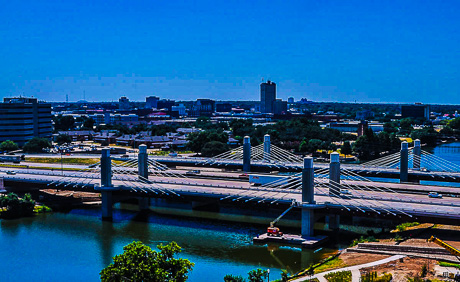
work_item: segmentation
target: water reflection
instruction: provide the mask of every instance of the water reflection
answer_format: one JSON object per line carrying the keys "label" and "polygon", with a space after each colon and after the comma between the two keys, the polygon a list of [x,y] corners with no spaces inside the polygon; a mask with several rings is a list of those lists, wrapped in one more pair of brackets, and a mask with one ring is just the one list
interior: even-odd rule
{"label": "water reflection", "polygon": [[[119,206],[114,210],[114,222],[101,221],[99,208],[76,209],[67,214],[61,213],[53,213],[15,220],[0,221],[0,259],[5,269],[17,269],[1,279],[7,281],[20,281],[37,280],[52,281],[59,276],[59,280],[74,281],[97,281],[99,270],[111,263],[113,255],[121,253],[124,245],[136,240],[142,241],[154,248],[157,244],[175,241],[184,248],[181,256],[196,263],[188,281],[202,281],[204,277],[211,281],[221,281],[225,275],[230,273],[246,277],[249,270],[259,267],[264,269],[271,268],[271,278],[279,278],[281,269],[287,269],[293,273],[318,261],[328,250],[316,253],[311,250],[270,245],[271,246],[252,245],[252,237],[264,231],[264,227],[247,224],[230,223],[209,219],[187,218],[175,215],[166,215],[153,212],[141,214],[135,211],[135,207]],[[27,265],[28,271],[20,271],[17,265]]]}

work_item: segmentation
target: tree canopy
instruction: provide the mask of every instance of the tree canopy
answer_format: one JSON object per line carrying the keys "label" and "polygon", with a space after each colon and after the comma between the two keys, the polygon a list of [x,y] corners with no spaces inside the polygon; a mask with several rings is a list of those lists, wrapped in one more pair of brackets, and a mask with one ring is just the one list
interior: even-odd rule
{"label": "tree canopy", "polygon": [[65,134],[59,134],[56,138],[56,142],[60,145],[66,143],[70,143],[72,142],[72,138],[69,135]]}
{"label": "tree canopy", "polygon": [[123,247],[124,253],[113,257],[113,262],[100,272],[101,281],[141,281],[164,282],[183,282],[187,280],[189,271],[191,271],[195,264],[186,259],[175,259],[174,255],[181,252],[181,247],[174,242],[164,245],[158,245],[159,252],[154,250],[140,242],[133,242]]}
{"label": "tree canopy", "polygon": [[7,140],[0,143],[0,151],[8,151],[6,152],[14,151],[18,149],[18,145],[14,142],[10,140]]}
{"label": "tree canopy", "polygon": [[34,138],[30,140],[24,145],[23,150],[24,152],[33,153],[39,153],[43,151],[43,149],[52,147],[51,146],[51,144],[49,140],[45,138],[41,138],[35,137]]}
{"label": "tree canopy", "polygon": [[74,128],[75,120],[76,119],[72,116],[65,116],[60,115],[53,117],[54,123],[54,127],[56,131],[66,131],[70,130]]}

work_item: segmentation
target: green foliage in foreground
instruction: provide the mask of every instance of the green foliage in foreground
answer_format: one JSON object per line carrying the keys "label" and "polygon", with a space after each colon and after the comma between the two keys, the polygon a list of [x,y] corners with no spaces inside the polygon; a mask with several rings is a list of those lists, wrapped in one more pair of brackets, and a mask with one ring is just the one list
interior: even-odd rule
{"label": "green foliage in foreground", "polygon": [[337,272],[326,274],[324,277],[330,282],[351,282],[352,276],[351,271],[340,271],[342,272]]}
{"label": "green foliage in foreground", "polygon": [[401,232],[407,229],[407,228],[420,225],[420,223],[418,222],[406,222],[408,223],[403,223],[396,226],[396,229]]}
{"label": "green foliage in foreground", "polygon": [[239,276],[228,274],[224,277],[224,282],[244,282],[245,280],[242,276],[238,275]]}
{"label": "green foliage in foreground", "polygon": [[44,205],[36,205],[34,208],[34,213],[43,213],[50,212],[53,210],[49,207]]}
{"label": "green foliage in foreground", "polygon": [[14,193],[8,193],[10,194],[0,196],[0,210],[2,210],[1,217],[6,218],[16,218],[18,217],[32,215],[34,210],[35,202],[32,198],[30,194],[25,194],[24,198],[20,198]]}
{"label": "green foliage in foreground", "polygon": [[156,247],[161,251],[155,251],[141,242],[132,242],[124,247],[123,254],[114,256],[112,263],[100,272],[101,281],[132,281],[173,282],[185,282],[188,278],[188,273],[195,264],[186,259],[175,259],[174,255],[181,252],[181,247],[174,242],[164,245],[161,244]]}
{"label": "green foliage in foreground", "polygon": [[381,275],[383,276],[378,276],[377,273],[378,272],[371,272],[361,276],[361,282],[388,282],[392,281],[392,275],[389,273]]}
{"label": "green foliage in foreground", "polygon": [[[264,282],[265,280],[268,276],[268,272],[267,270],[263,270],[258,268],[259,269],[252,270],[248,272],[248,281],[251,282]],[[224,282],[244,282],[246,281],[242,276],[238,276],[227,274],[224,278]]]}
{"label": "green foliage in foreground", "polygon": [[441,266],[448,267],[455,267],[459,269],[460,269],[460,264],[451,263],[445,262],[439,262],[440,267]]}
{"label": "green foliage in foreground", "polygon": [[366,238],[363,236],[362,236],[358,239],[354,239],[350,246],[351,247],[358,245],[358,243],[374,242],[378,242],[378,239],[374,238],[376,237],[370,236]]}

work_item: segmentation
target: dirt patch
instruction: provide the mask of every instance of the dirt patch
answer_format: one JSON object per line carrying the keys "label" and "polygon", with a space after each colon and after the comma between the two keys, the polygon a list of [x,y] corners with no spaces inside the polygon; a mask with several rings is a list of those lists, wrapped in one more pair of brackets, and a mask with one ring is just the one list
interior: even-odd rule
{"label": "dirt patch", "polygon": [[434,275],[434,267],[437,263],[436,260],[417,258],[406,257],[400,260],[393,261],[388,263],[372,267],[366,268],[361,268],[361,275],[371,272],[377,272],[378,275],[381,275],[385,273],[391,273],[393,276],[393,281],[397,282],[402,281],[407,281],[407,277],[413,278],[420,275],[422,270],[423,265],[427,265],[428,272],[426,278],[431,279],[435,278]]}
{"label": "dirt patch", "polygon": [[361,253],[345,252],[339,256],[342,260],[346,266],[351,266],[356,265],[363,264],[376,261],[390,257],[389,255],[375,254],[366,254],[364,255]]}

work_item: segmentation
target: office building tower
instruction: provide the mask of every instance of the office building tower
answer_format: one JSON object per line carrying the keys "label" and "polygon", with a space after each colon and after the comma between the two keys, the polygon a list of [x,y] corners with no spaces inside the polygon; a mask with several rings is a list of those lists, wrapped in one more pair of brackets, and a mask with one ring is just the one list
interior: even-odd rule
{"label": "office building tower", "polygon": [[50,139],[52,135],[52,127],[51,104],[43,102],[40,102],[35,98],[15,97],[13,98],[4,98],[4,102],[0,104],[0,142],[10,140],[18,144],[19,146],[23,146],[26,142],[35,137],[46,138]]}
{"label": "office building tower", "polygon": [[148,96],[150,97],[146,97],[146,104],[145,108],[150,109],[155,108],[159,107],[158,106],[159,97],[153,96]]}
{"label": "office building tower", "polygon": [[274,113],[274,104],[276,100],[276,84],[269,80],[265,83],[265,82],[260,84],[260,111],[263,113]]}

